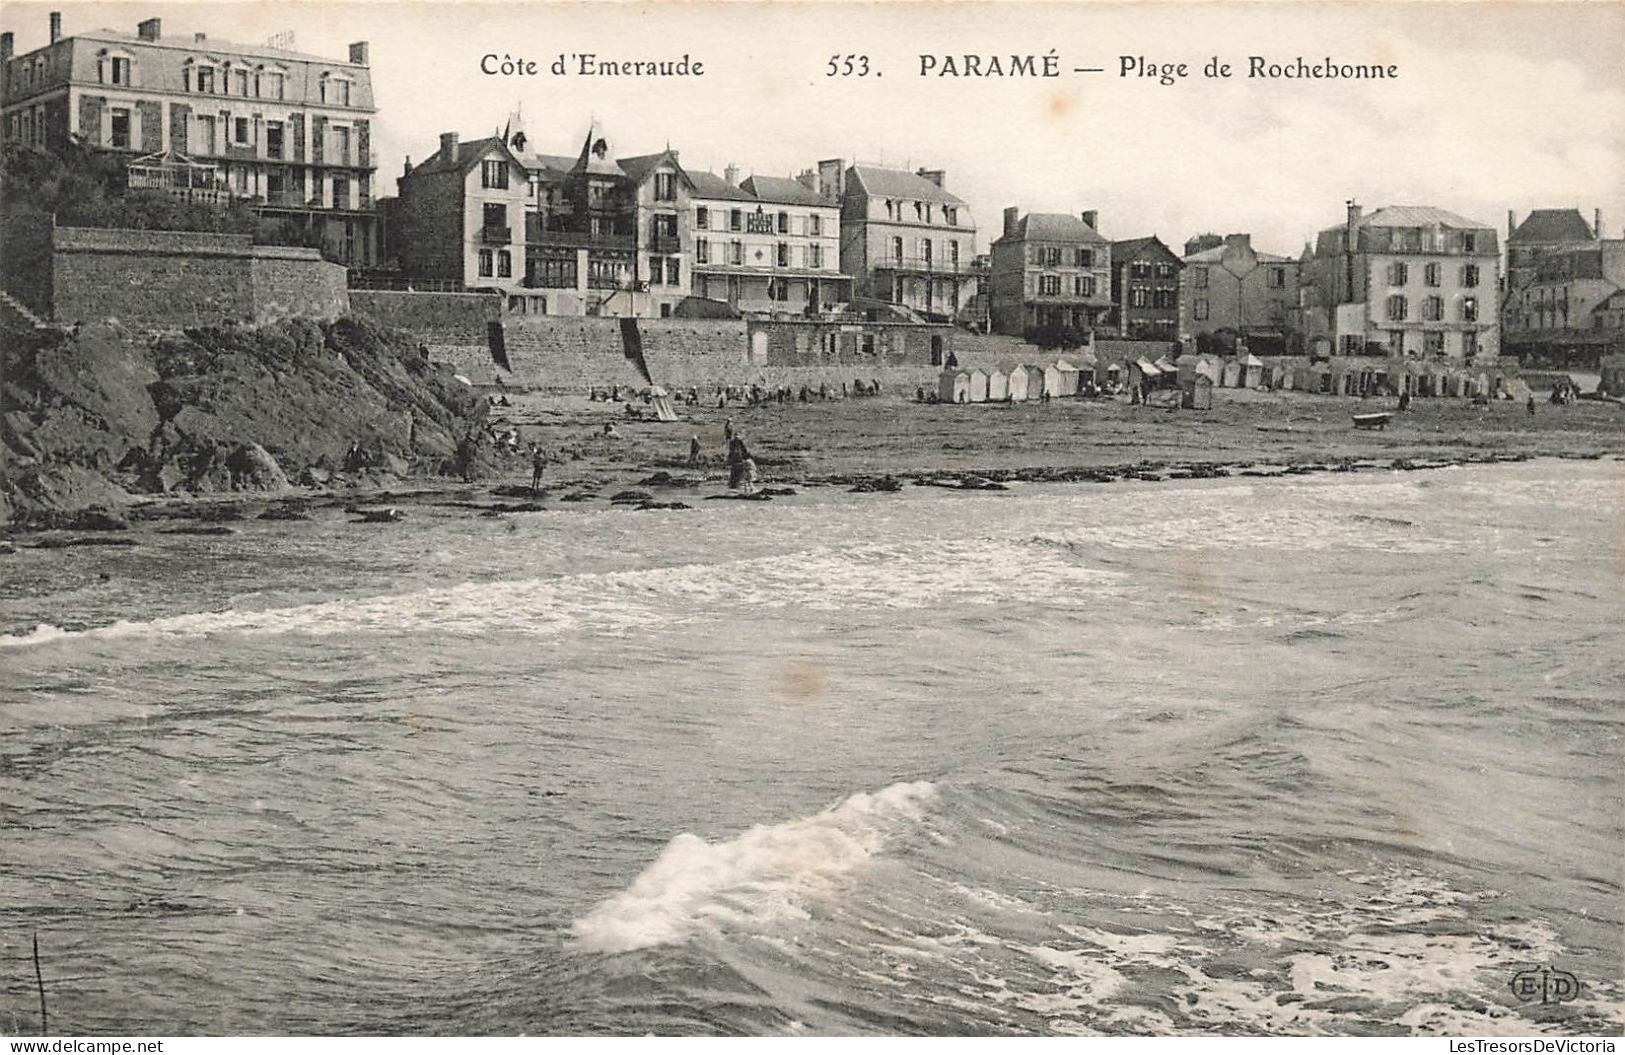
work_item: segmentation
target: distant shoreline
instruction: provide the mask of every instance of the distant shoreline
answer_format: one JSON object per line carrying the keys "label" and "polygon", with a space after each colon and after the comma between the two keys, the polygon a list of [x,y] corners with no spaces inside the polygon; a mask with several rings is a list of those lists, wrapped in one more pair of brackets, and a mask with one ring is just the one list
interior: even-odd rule
{"label": "distant shoreline", "polygon": [[[1270,478],[1339,472],[1404,471],[1538,459],[1625,459],[1625,408],[1604,403],[1538,408],[1532,418],[1522,406],[1475,407],[1455,400],[1418,401],[1386,431],[1355,431],[1351,414],[1388,409],[1387,401],[1240,391],[1208,412],[1172,411],[1107,400],[980,408],[915,403],[891,396],[807,404],[682,409],[694,418],[666,424],[613,416],[626,408],[573,397],[516,396],[496,427],[518,429],[522,446],[537,441],[552,453],[540,497],[529,494],[530,466],[525,454],[501,460],[498,473],[469,483],[442,477],[393,477],[359,473],[345,486],[187,496],[142,496],[123,508],[54,513],[0,527],[12,548],[132,544],[127,528],[163,521],[176,534],[230,534],[232,522],[257,518],[299,520],[332,510],[356,517],[394,506],[408,516],[413,506],[450,507],[478,516],[609,506],[678,513],[703,501],[732,498],[721,456],[723,424],[730,421],[751,446],[767,501],[802,489],[886,492],[917,485],[942,490],[997,491],[1013,483],[1096,483],[1217,478]],[[705,460],[689,468],[686,456],[690,437],[700,438]],[[619,435],[607,439],[600,430],[612,420]]]}

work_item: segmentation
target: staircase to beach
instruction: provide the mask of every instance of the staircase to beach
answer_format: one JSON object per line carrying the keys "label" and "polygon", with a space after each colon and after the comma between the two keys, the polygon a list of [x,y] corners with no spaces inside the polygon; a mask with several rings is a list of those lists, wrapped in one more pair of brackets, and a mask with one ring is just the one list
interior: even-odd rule
{"label": "staircase to beach", "polygon": [[0,326],[12,331],[43,330],[51,328],[51,324],[41,318],[13,295],[0,289]]}

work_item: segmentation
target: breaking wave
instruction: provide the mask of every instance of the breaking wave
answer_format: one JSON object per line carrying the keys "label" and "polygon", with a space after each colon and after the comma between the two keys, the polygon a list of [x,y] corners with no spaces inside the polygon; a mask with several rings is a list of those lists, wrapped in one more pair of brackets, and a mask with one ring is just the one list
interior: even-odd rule
{"label": "breaking wave", "polygon": [[618,953],[684,941],[702,927],[724,925],[748,927],[778,920],[808,917],[805,902],[830,892],[841,877],[867,862],[898,828],[921,821],[938,794],[930,782],[896,783],[876,793],[860,793],[814,815],[776,825],[754,827],[730,840],[711,843],[689,833],[677,835],[628,888],[572,924],[572,943],[591,952]]}
{"label": "breaking wave", "polygon": [[191,613],[141,622],[122,621],[81,631],[42,624],[28,633],[0,636],[0,647],[23,647],[74,639],[112,639],[130,637],[196,637],[215,633],[332,635],[430,630],[469,635],[506,631],[546,635],[580,631],[616,633],[655,628],[685,619],[688,613],[720,605],[773,609],[793,606],[820,611],[907,609],[948,601],[968,604],[1057,603],[1056,598],[1099,598],[1119,574],[1086,566],[1075,559],[1009,540],[972,539],[817,548],[797,553],[711,564],[687,564],[662,568],[510,581],[461,583],[455,586],[282,608]]}

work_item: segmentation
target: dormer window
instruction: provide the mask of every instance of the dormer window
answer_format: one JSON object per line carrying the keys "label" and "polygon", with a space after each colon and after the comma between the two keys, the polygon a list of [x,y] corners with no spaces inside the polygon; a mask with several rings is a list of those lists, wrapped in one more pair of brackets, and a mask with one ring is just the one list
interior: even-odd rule
{"label": "dormer window", "polygon": [[217,89],[217,70],[213,64],[189,58],[183,66],[183,82],[186,91],[213,95]]}
{"label": "dormer window", "polygon": [[[97,53],[98,82],[105,84],[128,86],[133,85],[133,63],[129,55],[108,49],[103,49]],[[38,72],[43,75],[42,67]]]}
{"label": "dormer window", "polygon": [[321,101],[328,104],[342,106],[351,106],[351,81],[346,78],[327,73],[322,76],[320,84]]}

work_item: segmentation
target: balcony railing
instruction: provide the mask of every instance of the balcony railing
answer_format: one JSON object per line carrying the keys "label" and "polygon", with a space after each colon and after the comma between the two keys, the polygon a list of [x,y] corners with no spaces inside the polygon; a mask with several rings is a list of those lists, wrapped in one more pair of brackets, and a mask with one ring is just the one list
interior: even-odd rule
{"label": "balcony railing", "polygon": [[655,234],[651,236],[648,248],[653,253],[677,253],[681,251],[681,238],[675,234]]}
{"label": "balcony railing", "polygon": [[545,230],[540,235],[541,246],[552,246],[564,248],[610,249],[636,250],[635,236],[623,234],[595,234],[584,232]]}
{"label": "balcony railing", "polygon": [[874,269],[915,272],[946,275],[968,275],[972,269],[968,262],[955,262],[951,260],[940,260],[932,258],[887,255],[879,258],[872,265]]}
{"label": "balcony railing", "polygon": [[481,242],[485,244],[502,245],[510,244],[512,240],[512,228],[508,226],[487,225],[481,228],[480,237]]}

